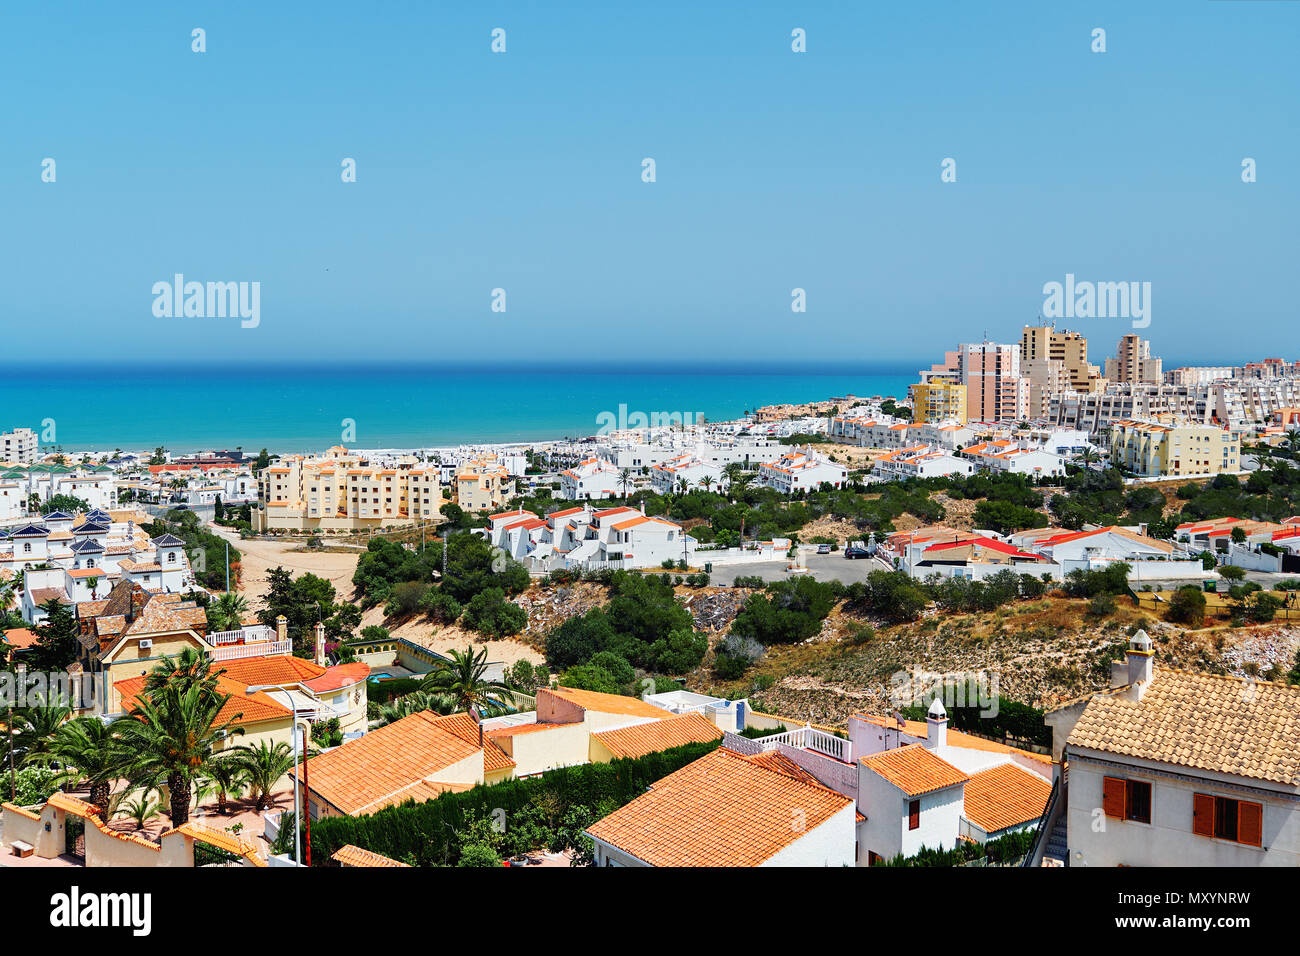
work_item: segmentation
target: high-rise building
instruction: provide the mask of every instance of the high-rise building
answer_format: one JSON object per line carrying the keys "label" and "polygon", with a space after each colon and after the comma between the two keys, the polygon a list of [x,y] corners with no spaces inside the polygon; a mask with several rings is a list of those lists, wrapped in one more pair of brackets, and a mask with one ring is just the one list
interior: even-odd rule
{"label": "high-rise building", "polygon": [[[1025,326],[1022,331],[1021,352],[1022,369],[1026,363],[1043,360],[1060,363],[1066,375],[1069,389],[1085,393],[1099,391],[1104,387],[1105,381],[1098,366],[1089,364],[1086,338],[1080,333],[1068,330],[1058,330],[1052,325],[1040,326]],[[1039,367],[1045,375],[1047,369]]]}
{"label": "high-rise building", "polygon": [[1121,337],[1117,346],[1117,356],[1106,360],[1106,379],[1111,383],[1138,384],[1163,382],[1162,359],[1151,356],[1150,343],[1135,334],[1130,333]]}
{"label": "high-rise building", "polygon": [[16,428],[13,432],[0,433],[0,461],[11,463],[29,463],[35,460],[38,451],[39,443],[37,433],[29,428]]}
{"label": "high-rise building", "polygon": [[921,372],[922,383],[942,381],[959,383],[967,388],[967,421],[989,422],[1020,421],[1029,417],[1029,382],[1021,376],[1019,344],[982,343],[961,344],[956,351],[945,352],[945,363],[933,365],[930,370]]}

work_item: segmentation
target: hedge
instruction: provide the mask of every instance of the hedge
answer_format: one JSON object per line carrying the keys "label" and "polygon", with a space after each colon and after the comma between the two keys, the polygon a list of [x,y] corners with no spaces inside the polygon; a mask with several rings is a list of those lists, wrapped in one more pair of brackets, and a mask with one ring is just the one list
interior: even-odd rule
{"label": "hedge", "polygon": [[507,780],[491,786],[481,785],[463,792],[447,792],[434,799],[418,804],[412,801],[364,816],[326,817],[311,823],[311,858],[320,865],[330,865],[330,855],[349,843],[397,860],[413,860],[432,864],[453,862],[454,830],[464,825],[467,819],[491,814],[496,809],[504,810],[508,821],[511,811],[541,805],[558,817],[571,808],[605,803],[620,807],[644,793],[651,784],[715,750],[719,742],[690,744],[638,758],[560,768],[533,777]]}

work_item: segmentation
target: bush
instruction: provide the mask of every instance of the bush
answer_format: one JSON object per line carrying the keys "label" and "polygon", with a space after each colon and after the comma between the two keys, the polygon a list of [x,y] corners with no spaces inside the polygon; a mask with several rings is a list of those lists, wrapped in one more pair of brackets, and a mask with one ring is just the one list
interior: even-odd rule
{"label": "bush", "polygon": [[733,582],[733,587],[740,588],[745,588],[762,589],[767,585],[762,577],[757,575],[745,576],[736,576]]}
{"label": "bush", "polygon": [[769,587],[768,593],[749,597],[731,625],[730,634],[751,638],[764,645],[795,643],[811,637],[820,632],[822,623],[834,606],[838,592],[835,584],[819,582],[807,575],[795,579],[775,583]]}
{"label": "bush", "polygon": [[1196,628],[1203,627],[1207,600],[1199,587],[1189,586],[1178,589],[1171,599],[1166,615],[1168,621]]}
{"label": "bush", "polygon": [[715,651],[714,671],[723,679],[737,679],[764,655],[763,645],[753,638],[741,636],[733,632],[720,642]]}
{"label": "bush", "polygon": [[704,634],[689,628],[680,628],[671,632],[665,637],[655,641],[650,648],[650,666],[654,669],[670,674],[684,674],[700,664],[707,652],[708,642]]}
{"label": "bush", "polygon": [[462,852],[457,834],[500,807],[512,823],[505,841],[512,853],[540,847],[509,842],[517,826],[523,835],[549,839],[552,851],[574,848],[580,860],[590,860],[590,845],[581,838],[581,828],[645,792],[649,785],[714,750],[717,743],[692,744],[638,758],[560,768],[533,777],[512,779],[490,786],[479,785],[467,791],[444,793],[435,799],[417,804],[412,801],[363,816],[336,816],[314,821],[311,828],[312,859],[330,866],[329,856],[347,843],[418,866],[457,864]]}
{"label": "bush", "polygon": [[1095,617],[1107,617],[1115,613],[1117,607],[1114,595],[1107,593],[1099,593],[1090,600],[1087,615]]}
{"label": "bush", "polygon": [[394,616],[405,617],[416,613],[421,607],[422,600],[429,589],[428,585],[420,582],[412,581],[398,584],[391,589],[385,608],[385,615],[390,617]]}
{"label": "bush", "polygon": [[623,694],[626,687],[618,681],[610,671],[603,667],[593,664],[581,664],[570,668],[561,675],[558,683],[562,686],[608,694]]}
{"label": "bush", "polygon": [[501,637],[519,633],[527,623],[527,615],[523,609],[505,599],[505,594],[501,588],[491,587],[474,595],[462,614],[462,622],[466,628],[495,637]]}
{"label": "bush", "polygon": [[444,624],[453,624],[463,613],[463,607],[454,597],[438,588],[430,588],[420,601],[420,609],[437,621]]}

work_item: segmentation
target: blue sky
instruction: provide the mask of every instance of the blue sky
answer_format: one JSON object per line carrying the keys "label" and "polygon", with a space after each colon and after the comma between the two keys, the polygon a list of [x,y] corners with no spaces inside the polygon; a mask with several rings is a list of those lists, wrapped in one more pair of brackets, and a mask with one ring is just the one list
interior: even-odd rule
{"label": "blue sky", "polygon": [[[982,335],[1011,342],[1042,307],[1042,285],[1072,272],[1081,279],[1152,282],[1152,344],[1170,360],[1215,362],[1294,354],[1299,72],[1294,67],[1300,3],[1207,0],[1172,3],[594,3],[30,4],[0,12],[0,273],[5,351],[19,358],[54,342],[71,359],[368,361],[634,357],[646,360],[938,360],[943,349]],[[179,272],[194,280],[261,282],[261,326],[242,330],[237,320],[155,318],[151,286]],[[1093,318],[1069,323],[1090,336],[1095,359],[1111,352],[1127,321]],[[807,289],[807,314],[790,312],[791,288]],[[1258,161],[1258,183],[1241,183],[1242,157]],[[808,53],[790,52],[792,28],[807,30]],[[358,182],[340,182],[342,158],[357,159]],[[507,30],[507,54],[490,52],[492,28]],[[191,53],[191,28],[207,30],[207,53]],[[1092,28],[1107,30],[1107,53],[1090,52]],[[939,182],[944,157],[957,160],[957,183]],[[641,182],[642,157],[656,159],[657,183]],[[506,289],[508,312],[490,312],[490,292]],[[43,158],[56,159],[57,182],[40,182]]]}

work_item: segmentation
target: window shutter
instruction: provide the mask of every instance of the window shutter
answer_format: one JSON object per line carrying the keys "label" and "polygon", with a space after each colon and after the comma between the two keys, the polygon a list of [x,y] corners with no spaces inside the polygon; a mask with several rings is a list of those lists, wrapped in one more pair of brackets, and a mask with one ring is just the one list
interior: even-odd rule
{"label": "window shutter", "polygon": [[920,824],[920,799],[914,799],[909,802],[909,830],[918,829]]}
{"label": "window shutter", "polygon": [[1194,794],[1193,833],[1204,836],[1213,836],[1214,830],[1214,797],[1198,793]]}
{"label": "window shutter", "polygon": [[1240,801],[1238,811],[1238,841],[1251,846],[1261,846],[1262,830],[1262,804]]}
{"label": "window shutter", "polygon": [[1103,809],[1106,816],[1123,819],[1124,815],[1125,801],[1125,781],[1119,778],[1103,777]]}

